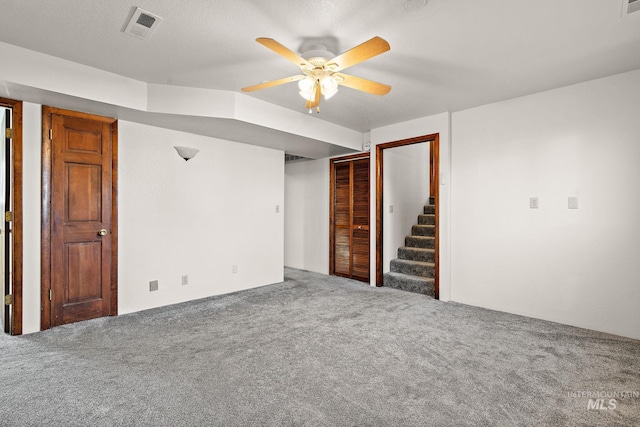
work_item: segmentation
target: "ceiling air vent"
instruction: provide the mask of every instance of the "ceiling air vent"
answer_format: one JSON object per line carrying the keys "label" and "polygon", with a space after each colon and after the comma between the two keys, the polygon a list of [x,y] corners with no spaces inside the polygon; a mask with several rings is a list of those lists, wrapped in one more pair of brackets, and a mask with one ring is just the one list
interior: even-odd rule
{"label": "ceiling air vent", "polygon": [[626,14],[631,14],[631,13],[640,11],[640,0],[623,0],[623,16]]}
{"label": "ceiling air vent", "polygon": [[139,8],[136,8],[124,31],[124,32],[128,34],[144,40],[148,39],[155,30],[162,20],[162,18],[158,16]]}

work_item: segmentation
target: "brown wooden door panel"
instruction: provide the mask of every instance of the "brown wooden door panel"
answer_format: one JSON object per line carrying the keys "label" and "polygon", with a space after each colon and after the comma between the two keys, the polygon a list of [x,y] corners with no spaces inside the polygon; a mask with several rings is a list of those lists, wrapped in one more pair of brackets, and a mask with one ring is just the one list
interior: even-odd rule
{"label": "brown wooden door panel", "polygon": [[350,158],[332,159],[331,164],[331,239],[332,244],[330,256],[331,260],[330,273],[369,282],[369,158],[360,156],[356,158]]}
{"label": "brown wooden door panel", "polygon": [[68,198],[65,207],[64,218],[66,224],[88,222],[102,222],[102,170],[101,165],[66,163],[64,177],[65,181],[64,186],[68,191]]}
{"label": "brown wooden door panel", "polygon": [[[111,240],[110,236],[112,211],[112,160],[111,125],[104,121],[53,114],[51,120],[53,138],[51,144],[51,292],[51,326],[104,316],[111,314]],[[106,235],[100,235],[100,230],[106,230]]]}
{"label": "brown wooden door panel", "polygon": [[349,276],[351,271],[350,258],[350,230],[346,228],[335,229],[335,261],[334,270],[335,274]]}
{"label": "brown wooden door panel", "polygon": [[352,243],[353,261],[352,265],[354,278],[367,281],[369,280],[370,261],[369,250],[370,246],[369,233],[369,218],[370,214],[369,203],[369,194],[370,190],[369,181],[369,159],[355,160],[352,165],[353,169],[353,194],[352,192],[353,205],[352,216],[353,214]]}

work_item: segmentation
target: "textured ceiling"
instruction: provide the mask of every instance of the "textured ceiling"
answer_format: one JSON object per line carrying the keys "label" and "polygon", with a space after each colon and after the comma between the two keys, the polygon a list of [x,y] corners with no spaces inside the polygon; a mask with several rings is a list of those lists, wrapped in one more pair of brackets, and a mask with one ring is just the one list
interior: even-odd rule
{"label": "textured ceiling", "polygon": [[[380,97],[345,88],[329,101],[323,101],[319,118],[363,132],[377,127],[446,111],[455,111],[613,74],[640,68],[640,12],[622,17],[622,0],[429,0],[426,7],[407,11],[404,0],[262,0],[140,0],[135,4],[122,0],[43,0],[33,1],[0,0],[0,41],[98,68],[146,82],[234,91],[239,92],[241,87],[298,74],[297,67],[254,41],[258,37],[271,37],[295,51],[308,37],[335,37],[342,52],[376,35],[386,39],[392,47],[390,51],[345,71],[350,74],[389,84],[394,88],[388,95]],[[136,5],[164,18],[149,40],[143,41],[122,32]],[[304,111],[304,103],[293,83],[252,93],[256,98],[298,111]]]}

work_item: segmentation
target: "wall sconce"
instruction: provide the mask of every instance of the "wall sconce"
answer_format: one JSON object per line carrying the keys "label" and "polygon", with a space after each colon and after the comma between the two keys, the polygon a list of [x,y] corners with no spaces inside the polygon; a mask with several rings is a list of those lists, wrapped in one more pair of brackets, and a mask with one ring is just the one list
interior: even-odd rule
{"label": "wall sconce", "polygon": [[187,161],[194,157],[199,151],[199,149],[189,147],[179,146],[174,146],[174,147],[180,156],[181,157],[186,161]]}

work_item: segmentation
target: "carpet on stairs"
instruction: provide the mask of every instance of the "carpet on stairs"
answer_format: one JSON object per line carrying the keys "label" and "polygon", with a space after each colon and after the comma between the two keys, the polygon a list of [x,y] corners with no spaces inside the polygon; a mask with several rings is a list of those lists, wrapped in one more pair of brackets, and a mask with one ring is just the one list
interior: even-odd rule
{"label": "carpet on stairs", "polygon": [[405,246],[398,249],[397,258],[390,261],[390,271],[383,275],[383,286],[426,295],[433,297],[435,293],[435,204],[424,205],[423,214],[418,215],[417,223],[411,227],[411,234],[405,237]]}

